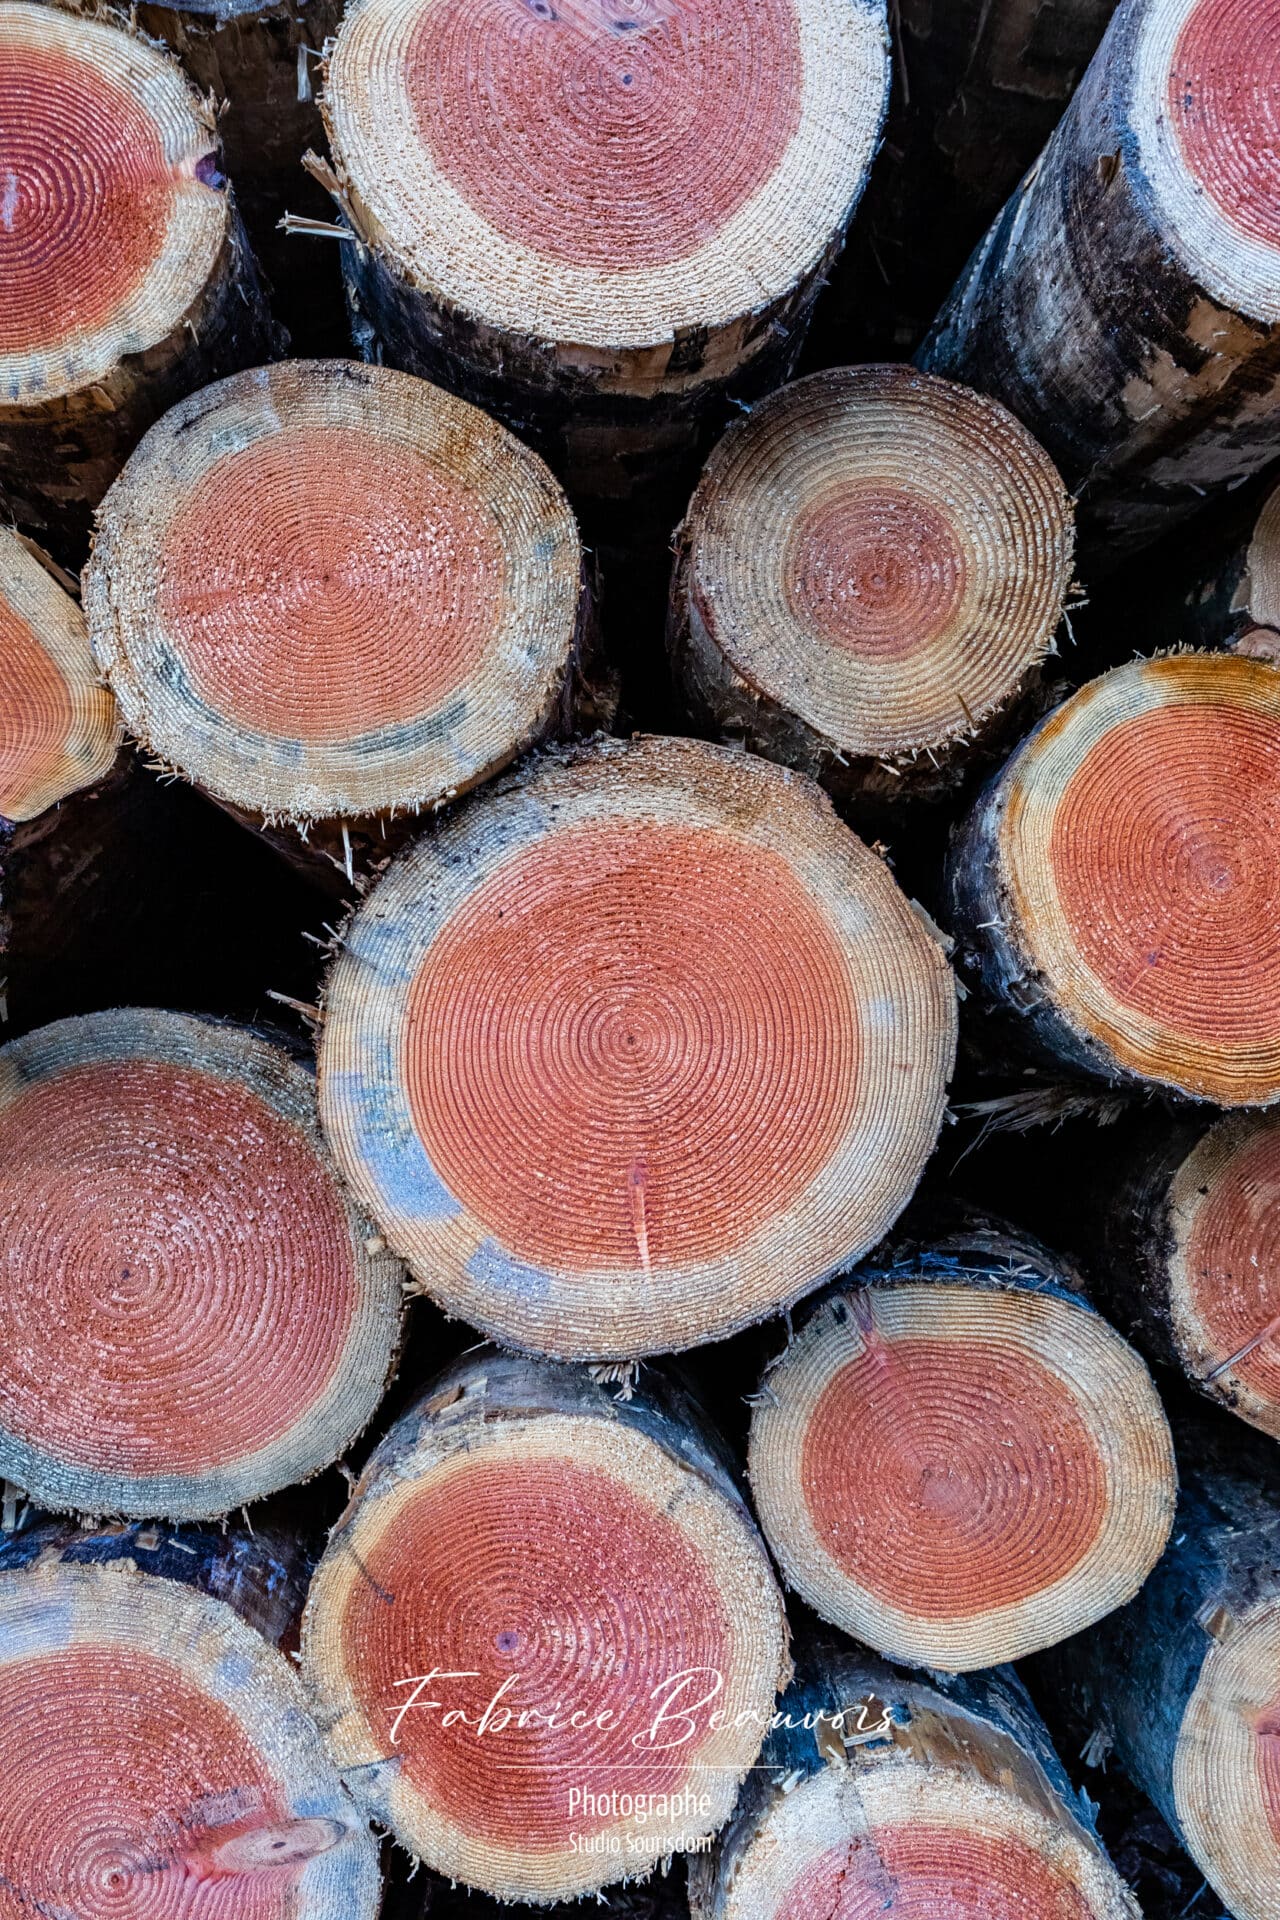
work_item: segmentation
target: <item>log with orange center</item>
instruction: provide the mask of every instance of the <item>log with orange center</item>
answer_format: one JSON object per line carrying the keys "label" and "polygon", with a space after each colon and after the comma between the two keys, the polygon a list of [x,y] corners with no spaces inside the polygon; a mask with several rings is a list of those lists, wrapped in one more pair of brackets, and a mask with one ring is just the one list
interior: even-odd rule
{"label": "log with orange center", "polygon": [[763,1738],[788,1666],[783,1609],[764,1550],[721,1452],[688,1398],[648,1371],[634,1393],[619,1395],[584,1370],[484,1349],[457,1362],[394,1427],[371,1460],[316,1572],[303,1631],[304,1671],[329,1748],[366,1809],[436,1871],[504,1898],[553,1902],[638,1874],[721,1826]]}
{"label": "log with orange center", "polygon": [[366,1245],[372,1231],[343,1196],[317,1130],[311,1077],[279,1048],[242,1029],[175,1014],[121,1010],[57,1022],[0,1049],[0,1471],[48,1508],[193,1517],[219,1514],[321,1470],[359,1434],[380,1401],[399,1344],[401,1274],[397,1262]]}
{"label": "log with orange center", "polygon": [[426,1290],[448,1309],[512,1344],[569,1358],[622,1358],[692,1345],[773,1312],[877,1240],[910,1196],[936,1136],[954,1044],[954,991],[943,954],[877,858],[840,823],[817,787],[766,762],[687,740],[595,743],[545,759],[472,802],[393,863],[355,920],[328,983],[320,1078],[324,1128],[351,1185]]}

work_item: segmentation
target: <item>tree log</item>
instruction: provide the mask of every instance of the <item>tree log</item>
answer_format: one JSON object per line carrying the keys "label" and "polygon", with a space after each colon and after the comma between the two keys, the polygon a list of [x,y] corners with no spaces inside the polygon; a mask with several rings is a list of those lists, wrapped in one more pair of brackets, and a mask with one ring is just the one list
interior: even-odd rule
{"label": "tree log", "polygon": [[382,1398],[398,1347],[402,1273],[340,1190],[316,1125],[312,1078],[279,1048],[242,1029],[175,1014],[115,1011],[56,1023],[0,1049],[0,1474],[53,1510],[193,1517],[216,1515],[315,1473],[332,1462],[363,1429]]}
{"label": "tree log", "polygon": [[273,1642],[281,1595],[293,1596],[293,1556],[240,1536],[201,1533],[88,1535],[46,1528],[0,1539],[0,1745],[5,1755],[5,1792],[0,1807],[0,1901],[8,1913],[105,1920],[114,1915],[225,1913],[249,1920],[287,1913],[297,1920],[374,1920],[381,1882],[376,1847],[308,1717],[299,1680]]}
{"label": "tree log", "polygon": [[[898,51],[884,141],[851,240],[817,324],[826,334],[844,339],[843,356],[860,359],[909,355],[917,347],[973,248],[1049,139],[1116,8],[1114,0],[899,0],[895,17]],[[860,350],[850,354],[850,335]]]}
{"label": "tree log", "polygon": [[533,438],[578,502],[608,506],[613,522],[651,520],[687,494],[686,473],[727,390],[749,397],[784,379],[801,343],[812,303],[842,242],[880,135],[889,78],[884,0],[756,0],[744,10],[705,0],[673,10],[662,1],[532,0],[527,11],[463,8],[454,0],[365,0],[347,10],[329,68],[323,105],[337,170],[334,185],[358,239],[343,250],[357,342],[365,354],[448,383]]}
{"label": "tree log", "polygon": [[0,711],[0,818],[12,823],[31,820],[70,794],[96,784],[110,773],[122,741],[114,699],[101,683],[91,652],[83,615],[70,588],[74,586],[39,549],[6,528],[0,526],[0,669],[5,695]]}
{"label": "tree log", "polygon": [[1100,567],[1199,510],[1206,494],[1261,470],[1274,456],[1280,408],[1280,212],[1276,164],[1280,0],[1260,0],[1242,14],[1227,0],[1124,0],[1052,141],[974,255],[921,352],[920,364],[1000,397],[1040,440],[1081,496],[1081,527]]}
{"label": "tree log", "polygon": [[1154,1085],[1226,1106],[1265,1105],[1280,1097],[1280,945],[1275,938],[1275,901],[1280,888],[1280,672],[1260,661],[1223,654],[1186,654],[1131,662],[1088,684],[1038,725],[984,792],[952,845],[948,883],[963,967],[1020,1040],[1051,1063],[1120,1085]]}
{"label": "tree log", "polygon": [[352,1188],[436,1302],[510,1345],[568,1358],[626,1359],[715,1339],[779,1309],[876,1243],[909,1199],[937,1135],[955,1044],[953,983],[943,954],[879,860],[840,823],[817,787],[762,760],[689,740],[599,741],[541,761],[476,799],[396,862],[359,911],[328,981],[320,1064],[323,1125]]}
{"label": "tree log", "polygon": [[1006,410],[968,391],[897,365],[819,372],[771,397],[727,433],[709,460],[679,535],[668,628],[676,670],[697,717],[722,732],[821,779],[837,793],[896,805],[953,791],[974,754],[1032,685],[1053,644],[1071,574],[1073,509],[1052,464]]}
{"label": "tree log", "polygon": [[77,565],[94,507],[145,429],[175,400],[216,375],[267,357],[279,344],[225,178],[213,119],[173,60],[135,32],[26,0],[0,3],[0,177],[8,182],[0,228],[0,512],[61,542],[59,557]]}
{"label": "tree log", "polygon": [[1263,490],[1251,489],[1244,510],[1207,518],[1203,536],[1180,562],[1173,562],[1173,576],[1169,578],[1170,559],[1161,554],[1161,578],[1141,581],[1141,595],[1148,626],[1160,645],[1178,642],[1205,648],[1224,648],[1280,663],[1280,486]]}
{"label": "tree log", "polygon": [[1012,1245],[1003,1259],[953,1244],[951,1251],[918,1254],[836,1284],[822,1299],[766,1374],[751,1417],[750,1474],[760,1521],[786,1581],[826,1620],[892,1657],[951,1672],[991,1666],[1059,1640],[1131,1598],[1165,1547],[1177,1486],[1167,1422],[1146,1367],[1121,1336],[1072,1289],[1071,1282]]}
{"label": "tree log", "polygon": [[690,1889],[693,1920],[867,1920],[889,1910],[907,1920],[1140,1920],[1136,1903],[1100,1848],[1088,1802],[1074,1791],[1023,1686],[1010,1669],[955,1679],[901,1673],[861,1650],[823,1642],[808,1646],[796,1681],[779,1706],[785,1722],[773,1731],[714,1855],[691,1860]]}
{"label": "tree log", "polygon": [[1237,1423],[1208,1416],[1179,1437],[1182,1492],[1171,1546],[1131,1605],[1043,1658],[1045,1679],[1065,1690],[1073,1707],[1094,1728],[1093,1752],[1114,1754],[1180,1837],[1207,1880],[1237,1920],[1273,1920],[1280,1867],[1280,1780],[1275,1744],[1280,1729],[1280,1485],[1272,1442],[1252,1440]]}
{"label": "tree log", "polygon": [[541,461],[495,423],[436,387],[388,369],[333,360],[290,362],[237,375],[183,401],[150,431],[103,503],[84,593],[92,643],[134,736],[259,830],[265,822],[301,825],[284,843],[298,857],[307,846],[331,876],[385,857],[421,809],[431,810],[492,774],[549,731],[564,730],[581,698],[590,613],[581,543],[567,500]]}
{"label": "tree log", "polygon": [[636,1875],[715,1830],[728,1816],[789,1674],[783,1604],[745,1502],[689,1400],[650,1370],[632,1397],[616,1396],[586,1371],[482,1349],[445,1372],[377,1448],[319,1566],[303,1625],[303,1665],[319,1721],[340,1770],[364,1808],[434,1870],[504,1898],[551,1902]]}
{"label": "tree log", "polygon": [[1134,1340],[1155,1360],[1182,1370],[1196,1387],[1266,1433],[1280,1439],[1280,1269],[1280,1120],[1270,1115],[1238,1114],[1217,1120],[1157,1121],[1133,1145],[1106,1206],[1099,1258],[1100,1275],[1121,1319],[1132,1320]]}

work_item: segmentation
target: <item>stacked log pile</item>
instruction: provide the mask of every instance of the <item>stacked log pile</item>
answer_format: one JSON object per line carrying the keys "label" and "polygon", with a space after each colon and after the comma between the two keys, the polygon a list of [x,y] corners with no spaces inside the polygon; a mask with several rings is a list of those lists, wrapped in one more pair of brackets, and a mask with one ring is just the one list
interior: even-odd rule
{"label": "stacked log pile", "polygon": [[886,8],[882,0],[226,0],[114,12],[92,0],[0,1],[0,1920],[435,1920],[606,1897],[633,1920],[1137,1920],[1136,1877],[1148,1920],[1277,1920],[1280,1891],[1280,585],[1280,0],[1105,0]]}

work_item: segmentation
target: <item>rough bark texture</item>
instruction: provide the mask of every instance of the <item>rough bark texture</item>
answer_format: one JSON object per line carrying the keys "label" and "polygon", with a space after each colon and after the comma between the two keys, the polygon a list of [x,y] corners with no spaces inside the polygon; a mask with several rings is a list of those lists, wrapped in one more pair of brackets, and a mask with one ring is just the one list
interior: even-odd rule
{"label": "rough bark texture", "polygon": [[886,132],[857,226],[816,325],[841,358],[850,357],[849,341],[856,343],[856,357],[890,357],[914,351],[977,241],[1050,137],[1116,8],[1113,0],[898,0],[894,82]]}
{"label": "rough bark texture", "polygon": [[[834,1775],[846,1782],[851,1804],[844,1874],[855,1876],[869,1847],[874,1875],[878,1826],[891,1826],[896,1786],[902,1822],[939,1820],[946,1797],[952,1796],[953,1843],[958,1872],[967,1821],[989,1828],[1005,1823],[1031,1846],[1072,1861],[1064,1875],[1087,1889],[1087,1912],[1117,1920],[1137,1920],[1137,1908],[1100,1848],[1090,1802],[1072,1786],[1028,1695],[1010,1667],[967,1676],[926,1675],[889,1665],[856,1647],[811,1632],[799,1654],[797,1678],[778,1706],[787,1723],[774,1729],[713,1854],[690,1860],[690,1904],[696,1920],[721,1920],[769,1912],[768,1904],[740,1891],[753,1842],[766,1852],[780,1843],[769,1833],[794,1795],[809,1796]],[[928,1813],[912,1798],[922,1775],[927,1777],[935,1803]],[[885,1907],[894,1904],[893,1873],[879,1870]],[[865,1808],[878,1793],[885,1797],[873,1819]],[[830,1723],[843,1711],[843,1726]],[[946,1842],[937,1851],[947,1860]]]}
{"label": "rough bark texture", "polygon": [[1280,398],[1280,326],[1273,315],[1236,311],[1183,262],[1180,234],[1169,230],[1140,159],[1134,119],[1135,55],[1138,37],[1158,0],[1124,0],[1049,146],[975,252],[918,356],[920,366],[967,382],[1002,399],[1048,449],[1069,484],[1081,489],[1079,525],[1095,573],[1199,509],[1207,494],[1257,472],[1273,457]]}
{"label": "rough bark texture", "polygon": [[1186,645],[1206,649],[1228,649],[1280,663],[1280,491],[1269,474],[1261,487],[1253,486],[1189,528],[1175,550],[1162,551],[1129,585],[1133,612],[1125,611],[1153,648]]}

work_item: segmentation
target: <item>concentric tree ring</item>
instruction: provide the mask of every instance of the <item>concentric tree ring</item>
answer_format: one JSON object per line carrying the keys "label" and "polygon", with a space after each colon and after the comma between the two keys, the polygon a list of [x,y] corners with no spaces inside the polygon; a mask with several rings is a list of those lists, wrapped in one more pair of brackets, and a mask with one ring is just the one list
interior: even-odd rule
{"label": "concentric tree ring", "polygon": [[553,759],[479,798],[395,863],[356,917],[330,979],[321,1056],[321,1111],[327,1134],[353,1189],[437,1301],[510,1344],[569,1357],[627,1357],[690,1345],[748,1323],[794,1298],[879,1238],[908,1199],[935,1139],[954,1048],[954,993],[945,959],[878,859],[840,825],[817,788],[764,762],[687,740],[608,741]]}
{"label": "concentric tree ring", "polygon": [[376,1848],[306,1715],[300,1685],[288,1662],[222,1602],[131,1568],[38,1563],[30,1569],[0,1574],[0,1745],[5,1755],[5,1792],[0,1801],[0,1906],[15,1913],[75,1914],[81,1920],[184,1920],[225,1915],[239,1920],[372,1920],[381,1894]]}
{"label": "concentric tree ring", "polygon": [[1118,1333],[1083,1303],[1029,1288],[952,1284],[922,1277],[832,1293],[813,1314],[769,1377],[752,1419],[750,1469],[761,1523],[787,1580],[824,1618],[891,1657],[949,1671],[987,1667],[1020,1657],[1082,1629],[1132,1597],[1162,1552],[1172,1522],[1176,1483],[1168,1426],[1146,1367]]}
{"label": "concentric tree ring", "polygon": [[102,685],[93,662],[83,617],[74,599],[15,533],[0,527],[0,677],[5,693],[0,709],[0,815],[11,820],[29,820],[75,791],[94,784],[111,770],[121,739],[114,700]]}
{"label": "concentric tree ring", "polygon": [[281,1050],[245,1030],[166,1012],[116,1011],[56,1022],[0,1049],[0,1472],[50,1509],[191,1518],[215,1515],[320,1471],[360,1433],[378,1405],[398,1349],[402,1269],[390,1256],[368,1250],[369,1227],[342,1194],[316,1125],[312,1079]]}
{"label": "concentric tree ring", "polygon": [[1012,415],[992,400],[904,366],[865,366],[815,374],[771,396],[727,434],[708,461],[685,523],[671,609],[687,680],[720,721],[750,728],[750,710],[763,702],[796,737],[793,752],[819,757],[888,759],[944,751],[976,733],[1016,696],[1051,647],[1072,571],[1072,506],[1052,463]]}
{"label": "concentric tree ring", "polygon": [[501,767],[548,726],[562,696],[577,644],[583,561],[576,526],[565,498],[540,459],[484,414],[423,381],[383,368],[336,360],[283,363],[230,377],[172,408],[144,439],[104,502],[85,592],[92,642],[133,733],[217,797],[270,818],[356,817],[435,806]]}

